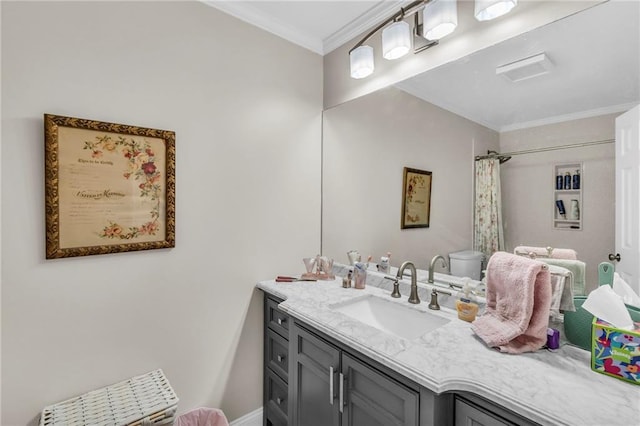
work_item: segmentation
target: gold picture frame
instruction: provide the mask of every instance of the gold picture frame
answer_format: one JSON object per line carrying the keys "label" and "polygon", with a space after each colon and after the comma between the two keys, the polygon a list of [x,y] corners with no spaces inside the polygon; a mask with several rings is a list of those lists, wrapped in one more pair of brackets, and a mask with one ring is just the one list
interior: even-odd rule
{"label": "gold picture frame", "polygon": [[403,177],[402,215],[401,218],[401,229],[414,228],[428,228],[430,221],[430,208],[432,177],[432,172],[405,167],[404,166]]}
{"label": "gold picture frame", "polygon": [[46,259],[50,259],[175,247],[175,132],[50,114],[44,114],[45,152]]}

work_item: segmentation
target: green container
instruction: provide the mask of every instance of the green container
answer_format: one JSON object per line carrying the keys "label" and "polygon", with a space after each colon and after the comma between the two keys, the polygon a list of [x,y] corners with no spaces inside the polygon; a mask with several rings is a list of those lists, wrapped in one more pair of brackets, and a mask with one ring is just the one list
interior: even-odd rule
{"label": "green container", "polygon": [[564,311],[564,330],[567,341],[583,349],[590,351],[592,342],[591,335],[592,322],[594,317],[587,311],[582,308],[582,305],[587,298],[586,296],[576,296],[574,299],[574,304],[576,308],[575,312]]}
{"label": "green container", "polygon": [[[574,345],[586,350],[590,351],[592,346],[592,324],[594,317],[589,312],[582,308],[583,303],[588,298],[585,296],[574,296],[574,304],[576,308],[576,312],[564,312],[564,322],[565,336],[567,340]],[[627,305],[627,308],[633,321],[640,322],[640,309]]]}

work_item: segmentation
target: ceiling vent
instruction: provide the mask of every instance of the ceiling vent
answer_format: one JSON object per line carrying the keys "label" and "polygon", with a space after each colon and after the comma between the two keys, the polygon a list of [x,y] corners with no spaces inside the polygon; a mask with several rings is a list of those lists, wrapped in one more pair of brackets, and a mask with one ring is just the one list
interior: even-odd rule
{"label": "ceiling vent", "polygon": [[513,62],[496,68],[496,74],[503,76],[512,82],[518,82],[549,73],[553,65],[544,52],[536,55]]}

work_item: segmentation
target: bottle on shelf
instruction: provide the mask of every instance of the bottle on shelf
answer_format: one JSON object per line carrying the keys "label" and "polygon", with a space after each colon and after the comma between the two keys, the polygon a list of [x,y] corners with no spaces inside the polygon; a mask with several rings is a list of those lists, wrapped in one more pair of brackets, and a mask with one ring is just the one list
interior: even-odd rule
{"label": "bottle on shelf", "polygon": [[570,190],[572,185],[572,179],[571,174],[570,172],[566,172],[564,178],[564,189],[566,190]]}
{"label": "bottle on shelf", "polygon": [[578,169],[572,177],[572,182],[573,180],[572,187],[575,190],[580,189],[580,170]]}
{"label": "bottle on shelf", "polygon": [[558,174],[556,177],[556,190],[562,190],[564,186],[562,174]]}
{"label": "bottle on shelf", "polygon": [[578,200],[572,198],[571,203],[571,212],[570,216],[572,220],[578,220],[580,219],[579,202]]}
{"label": "bottle on shelf", "polygon": [[561,219],[566,219],[566,213],[563,200],[556,200],[556,207],[557,205],[559,215],[563,218]]}

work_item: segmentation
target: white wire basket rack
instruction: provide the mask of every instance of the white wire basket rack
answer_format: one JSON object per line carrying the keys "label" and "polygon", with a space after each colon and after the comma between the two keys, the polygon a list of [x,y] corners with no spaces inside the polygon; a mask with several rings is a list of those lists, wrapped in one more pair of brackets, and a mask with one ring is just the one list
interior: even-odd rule
{"label": "white wire basket rack", "polygon": [[162,370],[158,369],[143,375],[137,376],[113,385],[86,393],[77,397],[43,408],[40,419],[39,426],[78,426],[82,425],[101,426],[149,426],[172,425],[174,421],[177,408],[178,399]]}

